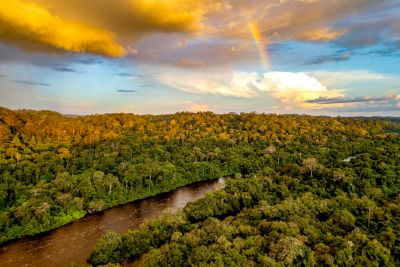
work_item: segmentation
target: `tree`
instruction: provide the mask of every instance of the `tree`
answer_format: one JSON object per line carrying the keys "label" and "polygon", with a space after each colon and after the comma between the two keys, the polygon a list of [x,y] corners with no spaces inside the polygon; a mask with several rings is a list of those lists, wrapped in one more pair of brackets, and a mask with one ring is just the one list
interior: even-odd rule
{"label": "tree", "polygon": [[275,146],[271,145],[266,149],[266,153],[271,155],[275,153],[277,150]]}
{"label": "tree", "polygon": [[113,187],[119,183],[119,181],[117,177],[111,174],[108,174],[105,179],[105,182],[108,187],[108,195],[110,195],[112,191]]}
{"label": "tree", "polygon": [[314,158],[308,158],[303,160],[303,166],[307,168],[310,172],[310,176],[313,177],[313,173],[319,166],[318,161]]}
{"label": "tree", "polygon": [[332,178],[330,179],[334,182],[341,182],[345,180],[346,179],[346,175],[341,171],[335,171],[332,174]]}

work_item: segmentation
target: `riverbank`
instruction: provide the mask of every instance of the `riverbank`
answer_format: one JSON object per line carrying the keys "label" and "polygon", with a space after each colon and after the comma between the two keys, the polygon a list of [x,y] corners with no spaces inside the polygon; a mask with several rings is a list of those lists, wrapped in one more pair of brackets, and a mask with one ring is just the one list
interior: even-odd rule
{"label": "riverbank", "polygon": [[12,242],[0,248],[0,262],[5,265],[12,266],[23,266],[25,265],[42,267],[59,266],[68,266],[72,263],[84,264],[91,250],[94,246],[98,238],[108,231],[111,230],[119,233],[123,233],[131,229],[135,229],[147,219],[158,217],[166,210],[182,208],[189,202],[202,198],[208,192],[217,190],[225,179],[208,179],[181,187],[171,192],[162,193],[155,196],[139,200],[112,208],[99,213],[89,215],[75,222],[46,233]]}
{"label": "riverbank", "polygon": [[179,180],[175,183],[171,184],[163,184],[159,187],[147,189],[142,189],[142,191],[135,192],[135,195],[131,196],[131,195],[119,202],[107,203],[102,207],[94,212],[90,212],[86,210],[70,210],[57,216],[52,217],[50,221],[46,224],[35,225],[31,227],[27,227],[27,225],[17,225],[10,228],[9,229],[0,239],[0,247],[24,238],[27,238],[46,233],[75,222],[83,218],[89,214],[93,214],[106,211],[106,210],[150,197],[156,196],[160,194],[167,193],[177,189],[191,184],[208,180],[214,180],[219,178],[212,178],[210,179],[200,179],[195,181],[187,180]]}

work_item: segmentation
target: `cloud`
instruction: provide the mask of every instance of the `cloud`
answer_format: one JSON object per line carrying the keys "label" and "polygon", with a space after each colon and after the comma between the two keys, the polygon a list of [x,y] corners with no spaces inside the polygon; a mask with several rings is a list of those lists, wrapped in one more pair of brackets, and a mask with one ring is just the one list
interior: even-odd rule
{"label": "cloud", "polygon": [[135,77],[139,78],[154,77],[160,74],[158,73],[150,73],[152,72],[146,73],[134,73],[126,72],[123,72],[119,73],[113,74],[113,76],[126,77]]}
{"label": "cloud", "polygon": [[206,104],[196,103],[190,100],[186,101],[186,109],[192,112],[200,112],[211,111],[210,107]]}
{"label": "cloud", "polygon": [[254,98],[258,98],[262,97],[275,99],[277,103],[290,109],[292,107],[301,107],[307,104],[306,100],[322,97],[337,97],[342,95],[341,90],[329,90],[324,86],[315,78],[303,73],[281,72],[269,72],[261,74],[253,72],[235,72],[231,73],[223,72],[185,72],[179,71],[174,73],[162,74],[159,78],[161,83],[183,91],[196,94],[215,95],[220,95],[229,97]]}
{"label": "cloud", "polygon": [[390,96],[376,97],[368,97],[368,96],[352,98],[344,97],[335,97],[331,98],[327,97],[320,97],[316,99],[307,100],[306,102],[309,103],[320,104],[324,105],[339,104],[345,104],[362,103],[383,102],[385,102],[395,100],[399,98],[399,95],[388,95]]}
{"label": "cloud", "polygon": [[0,75],[0,79],[5,78],[8,76],[1,74]]}
{"label": "cloud", "polygon": [[124,72],[122,73],[118,73],[113,75],[115,76],[126,77],[141,77],[139,78],[143,77],[143,74],[130,73]]}
{"label": "cloud", "polygon": [[121,0],[117,1],[97,0],[95,4],[91,1],[85,0],[0,0],[0,41],[18,46],[26,49],[44,51],[51,53],[58,50],[79,53],[88,53],[112,57],[119,57],[129,54],[133,55],[138,53],[137,49],[131,47],[130,43],[145,35],[158,32],[173,33],[181,33],[197,31],[203,27],[202,18],[208,11],[214,8],[211,0],[164,0],[160,1],[150,0]]}
{"label": "cloud", "polygon": [[394,112],[400,110],[400,94],[392,94],[390,95],[374,97],[367,96],[355,97],[346,97],[342,96],[336,97],[321,97],[314,99],[307,100],[306,102],[312,104],[317,105],[313,107],[319,107],[320,111],[327,111],[345,113],[376,113],[381,116],[382,112]]}
{"label": "cloud", "polygon": [[[209,37],[210,38],[200,36],[189,40],[184,39],[180,36],[152,35],[135,43],[135,45],[140,51],[140,53],[132,57],[133,60],[147,63],[148,64],[165,64],[172,65],[183,68],[202,68],[231,65],[236,63],[250,60],[258,63],[259,56],[252,40],[235,40],[223,39],[217,36]],[[284,49],[283,47],[273,46],[271,50]]]}
{"label": "cloud", "polygon": [[326,55],[314,57],[306,61],[303,65],[315,65],[329,62],[333,62],[346,61],[350,59],[352,55],[352,54],[350,51],[346,50],[340,50],[335,53],[331,55]]}
{"label": "cloud", "polygon": [[81,72],[76,70],[68,67],[62,66],[59,66],[51,68],[53,71],[62,72],[77,73],[83,73]]}
{"label": "cloud", "polygon": [[397,44],[393,45],[388,45],[390,46],[382,49],[373,49],[367,52],[359,53],[359,55],[375,55],[385,57],[400,57],[400,49],[397,47],[400,47],[400,44]]}
{"label": "cloud", "polygon": [[0,63],[3,64],[15,63],[20,64],[26,64],[35,66],[45,68],[51,69],[59,67],[68,67],[73,64],[83,64],[88,65],[101,64],[105,62],[104,59],[98,57],[94,55],[85,54],[85,55],[80,54],[68,53],[63,54],[57,53],[52,54],[38,53],[32,53],[32,51],[21,50],[20,48],[14,47],[10,45],[5,45],[0,43]]}
{"label": "cloud", "polygon": [[[92,49],[71,49],[62,46],[61,49],[74,52],[91,53],[114,57],[122,56],[127,53],[133,55],[139,53],[136,48],[131,47],[131,42],[147,35],[155,33],[189,33],[201,30],[204,26],[202,17],[218,8],[218,4],[214,4],[212,0],[121,0],[117,1],[97,0],[95,4],[88,0],[30,0],[30,2],[23,2],[19,0],[10,0],[13,4],[8,6],[14,8],[33,7],[41,11],[43,16],[26,16],[26,23],[37,24],[40,19],[44,24],[37,26],[52,28],[53,32],[49,30],[42,32],[43,38],[52,39],[50,35],[62,36],[73,33],[78,40],[84,38],[85,44],[91,42],[84,37],[96,37],[93,41],[94,47],[103,46],[103,51],[89,51]],[[11,17],[13,10],[4,5],[4,17]],[[20,22],[15,19],[10,26],[14,26]],[[57,49],[61,42],[55,41]],[[54,47],[54,42],[49,44]],[[9,0],[1,0],[5,2]],[[24,15],[28,15],[25,11]]]}
{"label": "cloud", "polygon": [[194,68],[205,67],[206,65],[205,63],[197,60],[195,60],[188,58],[184,58],[179,61],[178,66],[185,68]]}
{"label": "cloud", "polygon": [[12,82],[17,83],[28,85],[37,86],[47,86],[45,87],[53,86],[51,84],[40,82],[31,81],[27,80],[12,80]]}
{"label": "cloud", "polygon": [[138,91],[134,90],[117,90],[118,93],[135,93]]}
{"label": "cloud", "polygon": [[371,0],[355,0],[351,1],[343,0],[329,1],[331,0],[301,1],[294,0],[288,1],[273,0],[267,1],[258,0],[250,2],[242,0],[240,1],[233,1],[229,10],[212,18],[214,27],[214,32],[223,35],[246,39],[251,38],[246,28],[249,20],[258,25],[260,31],[265,35],[269,42],[274,43],[286,40],[297,40],[325,42],[335,40],[347,32],[347,26],[339,27],[336,24],[338,21],[353,15],[363,12],[369,8],[371,3],[378,2]]}
{"label": "cloud", "polygon": [[201,28],[201,20],[203,15],[207,12],[206,10],[208,1],[198,0],[170,0],[166,1],[150,0],[131,0],[130,2],[132,13],[131,18],[136,22],[133,27],[138,31],[142,31],[147,28],[154,31],[171,32],[192,31]]}
{"label": "cloud", "polygon": [[[256,26],[266,41],[266,49],[273,53],[278,45],[291,40],[306,42],[328,42],[344,48],[332,55],[325,55],[311,59],[304,64],[319,64],[327,62],[336,62],[349,60],[353,54],[360,55],[352,50],[353,46],[345,42],[348,38],[352,40],[367,38],[368,35],[385,32],[384,38],[373,38],[367,45],[378,44],[389,45],[388,41],[392,39],[391,46],[397,46],[395,31],[387,32],[379,19],[374,19],[374,12],[385,10],[387,6],[380,1],[372,0],[356,0],[352,1],[342,0],[331,1],[327,0],[307,1],[293,0],[289,1],[271,0],[257,0],[251,1],[239,0],[231,1],[219,0],[215,3],[220,3],[221,8],[217,11],[210,12],[203,16],[203,26],[194,36],[186,35],[152,35],[135,43],[135,47],[141,52],[134,56],[135,60],[151,63],[165,63],[185,68],[192,67],[209,67],[227,65],[245,61],[250,62],[256,60],[258,56],[256,48],[253,43],[253,39],[248,27],[250,21]],[[396,18],[396,12],[381,15],[392,25]],[[360,30],[355,25],[368,23],[366,21],[372,21]],[[352,18],[365,17],[362,21],[352,21]],[[369,33],[368,27],[373,30]]]}
{"label": "cloud", "polygon": [[0,0],[0,39],[8,43],[13,43],[24,47],[28,46],[40,49],[44,49],[48,50],[52,48],[73,52],[98,54],[113,57],[119,57],[125,54],[124,48],[115,41],[112,33],[102,29],[66,20],[52,14],[46,9],[41,6],[34,3],[18,0]]}
{"label": "cloud", "polygon": [[319,29],[308,31],[309,32],[300,33],[298,37],[299,40],[312,41],[319,42],[326,42],[338,39],[341,36],[348,30],[344,29],[335,30],[327,28],[321,28],[323,29]]}
{"label": "cloud", "polygon": [[173,33],[178,32],[190,32],[202,28],[202,20],[204,15],[216,7],[211,0],[120,0],[116,1],[102,0],[96,0],[95,4],[89,0],[31,0],[50,8],[62,17],[73,18],[106,28],[124,38],[131,40],[144,34],[159,32]]}
{"label": "cloud", "polygon": [[336,40],[338,44],[351,49],[363,48],[380,44],[391,49],[395,48],[396,50],[400,48],[399,38],[400,36],[400,28],[398,25],[398,13],[400,9],[400,5],[399,1],[375,1],[374,3],[370,3],[367,10],[356,15],[345,19],[339,22],[340,25],[348,28],[348,32]]}
{"label": "cloud", "polygon": [[320,81],[327,86],[332,86],[338,84],[348,84],[353,82],[368,81],[379,81],[386,80],[388,77],[382,74],[373,72],[366,70],[360,70],[338,71],[326,71],[323,70],[319,71],[308,72],[308,74],[315,77]]}
{"label": "cloud", "polygon": [[[62,51],[93,54],[111,57],[127,56],[129,60],[139,61],[154,64],[168,64],[184,68],[205,68],[217,66],[226,66],[244,62],[250,63],[258,61],[258,54],[248,27],[250,21],[256,25],[263,36],[270,52],[276,51],[283,42],[294,40],[305,42],[330,42],[349,48],[380,43],[388,47],[389,41],[394,49],[399,47],[400,26],[396,28],[396,16],[388,12],[383,15],[383,10],[394,10],[395,4],[381,3],[388,1],[365,0],[318,0],[314,1],[292,0],[153,0],[98,0],[94,1],[84,0],[0,0],[0,42],[19,47],[29,51],[43,51],[56,56],[45,60],[46,64],[61,65],[49,61],[57,61],[57,52]],[[306,60],[305,65],[349,60],[352,55],[346,49],[331,55],[324,55]],[[30,56],[6,55],[0,51],[0,59],[12,57],[23,58],[24,61],[44,61]],[[75,62],[80,59],[66,52],[65,57]]]}
{"label": "cloud", "polygon": [[281,103],[284,104],[296,106],[300,106],[304,107],[307,99],[313,98],[314,96],[323,97],[321,96],[330,97],[336,97],[342,95],[342,90],[328,90],[328,88],[321,84],[321,82],[305,73],[276,72],[271,72],[264,75],[264,83],[266,83],[270,95]]}
{"label": "cloud", "polygon": [[136,55],[140,52],[135,48],[130,47],[132,46],[128,46],[126,49],[128,55]]}

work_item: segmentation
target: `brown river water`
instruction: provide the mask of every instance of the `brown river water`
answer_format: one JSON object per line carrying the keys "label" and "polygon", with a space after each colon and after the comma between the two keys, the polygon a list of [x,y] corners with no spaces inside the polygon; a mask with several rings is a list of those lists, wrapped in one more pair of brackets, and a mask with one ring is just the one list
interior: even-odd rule
{"label": "brown river water", "polygon": [[145,219],[159,217],[166,209],[177,209],[182,208],[188,203],[202,198],[207,192],[214,191],[223,186],[225,180],[221,177],[220,179],[200,182],[177,189],[171,192],[137,201],[110,209],[99,214],[90,215],[75,222],[36,237],[26,238],[13,242],[5,246],[0,247],[0,267],[60,267],[69,266],[73,263],[84,264],[96,242],[99,237],[107,231],[112,230],[118,233],[123,233],[130,229],[136,229]]}

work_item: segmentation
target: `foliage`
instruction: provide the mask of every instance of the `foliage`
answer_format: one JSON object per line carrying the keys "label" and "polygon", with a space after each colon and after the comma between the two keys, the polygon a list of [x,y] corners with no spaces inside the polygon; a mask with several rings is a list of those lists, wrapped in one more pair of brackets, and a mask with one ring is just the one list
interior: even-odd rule
{"label": "foliage", "polygon": [[[147,222],[139,230],[121,235],[122,244],[113,248],[113,262],[122,262],[145,254],[145,266],[360,266],[400,266],[400,182],[397,177],[400,173],[400,143],[397,135],[387,134],[372,127],[358,130],[346,136],[336,137],[337,132],[333,132],[324,143],[293,142],[290,146],[281,147],[276,143],[277,150],[270,149],[262,156],[268,164],[244,176],[238,175],[228,180],[225,188],[193,203],[189,203],[176,217],[178,222],[173,229],[164,219]],[[99,243],[89,258],[94,265],[103,264],[110,261],[98,261],[97,253],[108,249]],[[160,234],[159,229],[172,229],[166,234]],[[357,155],[352,160],[345,161],[348,155]],[[127,242],[133,235],[136,242]],[[157,229],[147,226],[157,224]],[[255,150],[259,147],[254,143]]]}
{"label": "foliage", "polygon": [[167,215],[158,220],[147,222],[138,229],[119,236],[110,232],[99,241],[90,258],[92,265],[115,264],[146,254],[146,265],[151,266],[298,266],[341,265],[394,266],[400,264],[400,220],[400,158],[399,125],[384,120],[317,117],[289,115],[243,114],[181,113],[160,116],[120,114],[68,117],[48,111],[13,111],[0,108],[0,242],[46,231],[78,219],[88,213],[98,212],[116,205],[170,190],[197,181],[225,176],[232,176],[225,188],[189,205],[176,215]]}

